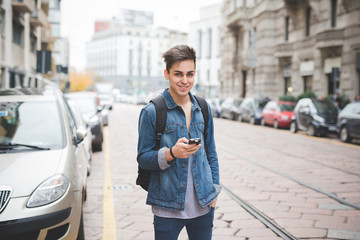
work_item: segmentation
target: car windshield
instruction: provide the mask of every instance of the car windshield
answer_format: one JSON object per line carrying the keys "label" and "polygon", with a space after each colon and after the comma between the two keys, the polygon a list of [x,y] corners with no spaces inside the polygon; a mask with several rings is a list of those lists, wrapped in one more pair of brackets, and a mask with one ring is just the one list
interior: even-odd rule
{"label": "car windshield", "polygon": [[295,106],[294,105],[286,104],[279,104],[279,107],[281,111],[286,111],[291,112],[293,111]]}
{"label": "car windshield", "polygon": [[331,102],[327,101],[321,101],[315,100],[314,103],[315,107],[320,114],[337,114],[338,112],[336,108]]}
{"label": "car windshield", "polygon": [[93,102],[91,98],[73,98],[75,99],[70,99],[78,105],[78,107],[82,114],[92,114],[96,112],[97,111],[96,106],[95,104],[92,104]]}
{"label": "car windshield", "polygon": [[57,149],[63,147],[63,133],[62,126],[57,105],[55,101],[44,102],[42,101],[29,101],[25,102],[2,102],[0,105],[0,145],[4,145],[17,144],[17,147],[22,147],[19,145],[29,145],[41,148],[46,148]]}

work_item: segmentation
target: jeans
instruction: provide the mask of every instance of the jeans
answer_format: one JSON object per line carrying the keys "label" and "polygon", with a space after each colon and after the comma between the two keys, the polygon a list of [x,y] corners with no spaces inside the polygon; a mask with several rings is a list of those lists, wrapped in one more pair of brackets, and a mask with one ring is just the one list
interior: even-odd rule
{"label": "jeans", "polygon": [[162,217],[154,216],[154,220],[155,240],[177,240],[180,233],[185,225],[189,239],[190,240],[211,240],[212,236],[212,232],[214,216],[214,208],[211,208],[210,212],[202,216],[196,218],[190,219],[163,218]]}

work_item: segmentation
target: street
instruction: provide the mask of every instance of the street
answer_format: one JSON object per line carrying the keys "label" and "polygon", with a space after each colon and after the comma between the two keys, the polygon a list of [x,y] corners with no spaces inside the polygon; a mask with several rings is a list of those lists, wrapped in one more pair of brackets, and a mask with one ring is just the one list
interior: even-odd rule
{"label": "street", "polygon": [[[360,147],[358,143],[346,144],[333,137],[327,138],[309,137],[302,133],[291,134],[289,130],[281,130],[222,119],[214,119],[216,142],[220,168],[220,181],[223,186],[216,208],[213,235],[214,240],[250,239],[360,239]],[[109,126],[105,128],[105,139],[102,152],[93,153],[92,168],[87,184],[87,199],[84,206],[84,215],[85,235],[87,240],[108,239],[153,239],[153,217],[150,206],[145,204],[146,192],[135,184],[137,173],[136,153],[137,149],[137,128],[138,118],[142,105],[135,105],[116,103],[109,115]],[[179,239],[187,239],[186,231],[183,230]]]}

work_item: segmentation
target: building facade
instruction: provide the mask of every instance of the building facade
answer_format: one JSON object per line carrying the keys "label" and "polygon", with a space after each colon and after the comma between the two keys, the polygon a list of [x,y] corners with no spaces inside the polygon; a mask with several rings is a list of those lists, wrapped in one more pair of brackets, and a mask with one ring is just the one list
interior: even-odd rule
{"label": "building facade", "polygon": [[[38,61],[37,51],[46,51],[50,53],[54,44],[54,39],[51,34],[52,24],[48,21],[55,16],[52,10],[54,4],[59,4],[60,0],[28,0],[20,1],[2,0],[0,6],[1,21],[0,23],[1,31],[0,44],[1,48],[0,55],[0,88],[27,87],[36,87],[44,81],[44,77],[51,77],[51,64],[48,57],[45,65],[50,71],[45,73],[39,74],[37,63]],[[57,10],[58,22],[60,21],[59,7]]]}
{"label": "building facade", "polygon": [[[95,81],[100,81],[114,84],[115,87],[119,89],[124,93],[141,95],[151,93],[155,93],[167,86],[168,84],[164,77],[163,71],[165,67],[162,57],[162,53],[175,44],[183,44],[187,42],[187,35],[181,32],[162,28],[153,29],[151,19],[146,24],[136,21],[136,15],[135,20],[131,22],[125,22],[121,19],[113,19],[110,21],[96,22],[95,27],[96,31],[91,41],[87,43],[86,50],[86,60],[87,69],[93,72]],[[137,12],[134,14],[139,14],[143,16],[145,12]],[[127,16],[127,20],[132,19]]]}
{"label": "building facade", "polygon": [[220,44],[221,10],[221,4],[216,4],[207,6],[200,9],[200,18],[198,21],[190,23],[189,40],[189,44],[195,49],[197,54],[196,79],[195,89],[199,95],[209,98],[219,97],[220,89],[220,69],[221,65],[220,58]]}
{"label": "building facade", "polygon": [[221,92],[223,96],[242,97],[249,96],[265,96],[275,99],[286,94],[296,96],[304,92],[311,90],[319,97],[339,92],[344,94],[352,100],[360,91],[360,1],[342,0],[308,0],[304,1],[288,0],[225,0],[222,6],[222,28],[221,51],[222,67],[221,74],[222,88]]}

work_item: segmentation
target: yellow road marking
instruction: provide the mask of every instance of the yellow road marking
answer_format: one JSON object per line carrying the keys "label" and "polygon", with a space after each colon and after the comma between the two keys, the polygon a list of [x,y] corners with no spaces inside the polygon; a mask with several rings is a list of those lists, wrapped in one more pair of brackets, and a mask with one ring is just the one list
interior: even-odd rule
{"label": "yellow road marking", "polygon": [[103,210],[103,240],[116,240],[116,233],[115,214],[113,201],[113,197],[111,177],[111,170],[110,155],[108,139],[108,128],[104,126],[104,141],[103,143],[105,159],[104,166],[104,187]]}

